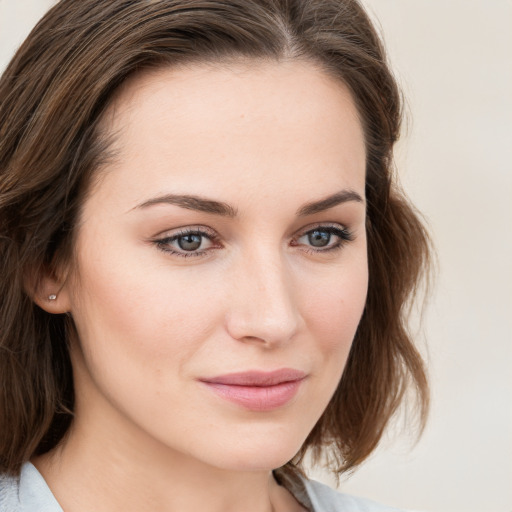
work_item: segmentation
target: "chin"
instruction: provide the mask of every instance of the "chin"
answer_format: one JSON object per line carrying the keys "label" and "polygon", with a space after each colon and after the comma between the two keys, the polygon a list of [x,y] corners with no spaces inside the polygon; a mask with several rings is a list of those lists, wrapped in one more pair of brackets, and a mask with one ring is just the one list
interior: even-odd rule
{"label": "chin", "polygon": [[276,453],[269,449],[267,453],[253,453],[238,454],[230,456],[224,456],[216,466],[223,470],[241,472],[252,472],[271,471],[283,466],[293,458],[296,452],[291,454],[289,453]]}
{"label": "chin", "polygon": [[202,450],[200,455],[202,459],[221,469],[233,471],[271,471],[284,465],[292,459],[300,449],[306,436],[293,436],[289,432],[275,433],[270,432],[260,436],[254,434],[241,438],[237,436],[230,436],[228,440],[223,440],[209,446],[208,450]]}

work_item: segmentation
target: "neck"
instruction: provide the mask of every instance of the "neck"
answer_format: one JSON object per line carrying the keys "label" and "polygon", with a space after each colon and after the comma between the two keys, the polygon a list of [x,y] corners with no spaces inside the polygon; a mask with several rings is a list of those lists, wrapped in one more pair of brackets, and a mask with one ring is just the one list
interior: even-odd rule
{"label": "neck", "polygon": [[75,377],[82,384],[76,388],[73,424],[62,442],[50,452],[33,460],[62,508],[68,512],[80,512],[92,510],[96,512],[155,510],[163,512],[239,512],[294,512],[303,510],[290,493],[276,483],[269,468],[254,466],[253,460],[237,460],[231,455],[229,467],[220,467],[197,455],[197,446],[191,446],[189,454],[186,444],[180,443],[180,451],[151,435],[100,393],[78,360],[74,366]]}
{"label": "neck", "polygon": [[120,432],[114,428],[106,430],[94,424],[75,421],[64,441],[57,448],[33,461],[45,479],[60,505],[67,512],[80,512],[90,510],[101,512],[120,510],[127,512],[145,510],[192,512],[229,512],[233,511],[262,512],[299,511],[303,510],[288,491],[278,485],[269,471],[232,471],[210,466],[185,454],[176,452],[151,439],[142,440],[143,434],[134,432]]}

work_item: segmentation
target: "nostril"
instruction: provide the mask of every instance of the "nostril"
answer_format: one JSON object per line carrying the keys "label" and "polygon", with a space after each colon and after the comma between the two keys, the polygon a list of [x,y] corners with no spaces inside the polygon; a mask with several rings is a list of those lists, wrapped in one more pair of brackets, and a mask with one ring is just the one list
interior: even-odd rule
{"label": "nostril", "polygon": [[230,311],[227,323],[227,329],[231,337],[241,341],[262,343],[268,345],[273,345],[287,342],[292,339],[297,331],[299,323],[297,314],[292,310],[291,306],[277,309],[272,305],[268,305],[264,308],[258,307],[255,302],[250,302],[245,305],[240,303]]}

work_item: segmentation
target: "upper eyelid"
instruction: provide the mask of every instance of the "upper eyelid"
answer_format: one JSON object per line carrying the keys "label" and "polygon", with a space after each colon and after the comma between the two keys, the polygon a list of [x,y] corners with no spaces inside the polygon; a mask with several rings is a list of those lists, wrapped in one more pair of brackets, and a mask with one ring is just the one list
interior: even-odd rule
{"label": "upper eyelid", "polygon": [[[175,248],[170,248],[172,242],[174,242],[181,237],[191,234],[197,234],[208,239],[213,245],[218,241],[218,236],[214,234],[210,234],[209,231],[203,228],[185,228],[176,228],[179,230],[172,233],[167,230],[152,238],[152,243],[160,247],[165,253],[172,254],[177,257],[181,257],[185,258],[195,256],[197,257],[204,256],[215,247],[208,247],[204,249],[200,249],[195,251],[186,251]],[[164,245],[168,247],[167,249],[163,249]]]}
{"label": "upper eyelid", "polygon": [[173,238],[187,235],[196,233],[207,236],[213,238],[219,237],[216,231],[212,229],[205,226],[195,225],[191,226],[185,226],[177,228],[169,229],[164,230],[152,237],[154,239],[160,239]]}
{"label": "upper eyelid", "polygon": [[297,240],[306,236],[310,233],[314,231],[327,231],[341,239],[342,243],[343,242],[353,241],[354,233],[346,227],[342,225],[327,225],[319,225],[315,227],[308,229],[302,232],[298,235],[293,238]]}
{"label": "upper eyelid", "polygon": [[337,222],[317,222],[319,223],[314,223],[300,229],[295,232],[293,236],[298,237],[302,236],[313,230],[321,228],[334,228],[342,230],[342,231],[349,230],[349,227],[345,224]]}
{"label": "upper eyelid", "polygon": [[[219,238],[219,235],[217,231],[204,225],[191,225],[189,226],[183,226],[164,230],[152,237],[153,239],[172,238],[191,233],[197,233],[213,238]],[[316,222],[308,225],[296,230],[291,236],[292,238],[299,237],[313,230],[320,228],[335,228],[348,231],[349,227],[345,224],[338,222]]]}
{"label": "upper eyelid", "polygon": [[[152,238],[153,242],[160,246],[167,245],[171,240],[173,241],[189,234],[198,234],[209,239],[211,243],[217,244],[217,249],[223,247],[221,238],[216,231],[205,226],[186,226],[164,231],[159,235]],[[346,232],[348,236],[335,235],[341,239],[335,245],[321,249],[311,248],[314,253],[326,253],[342,246],[347,242],[353,240],[353,232],[344,224],[336,222],[324,222],[311,224],[299,230],[291,237],[292,241],[296,241],[315,229],[330,229]],[[188,252],[174,249],[164,251],[183,257],[194,256],[204,256],[216,247],[207,247],[207,248],[195,251]]]}

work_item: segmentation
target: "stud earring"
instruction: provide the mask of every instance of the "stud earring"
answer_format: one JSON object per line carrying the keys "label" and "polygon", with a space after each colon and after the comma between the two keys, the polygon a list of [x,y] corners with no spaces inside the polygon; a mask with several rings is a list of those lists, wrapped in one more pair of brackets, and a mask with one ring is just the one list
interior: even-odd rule
{"label": "stud earring", "polygon": [[52,294],[48,296],[48,300],[51,301],[55,301],[57,299],[57,295],[53,294]]}

